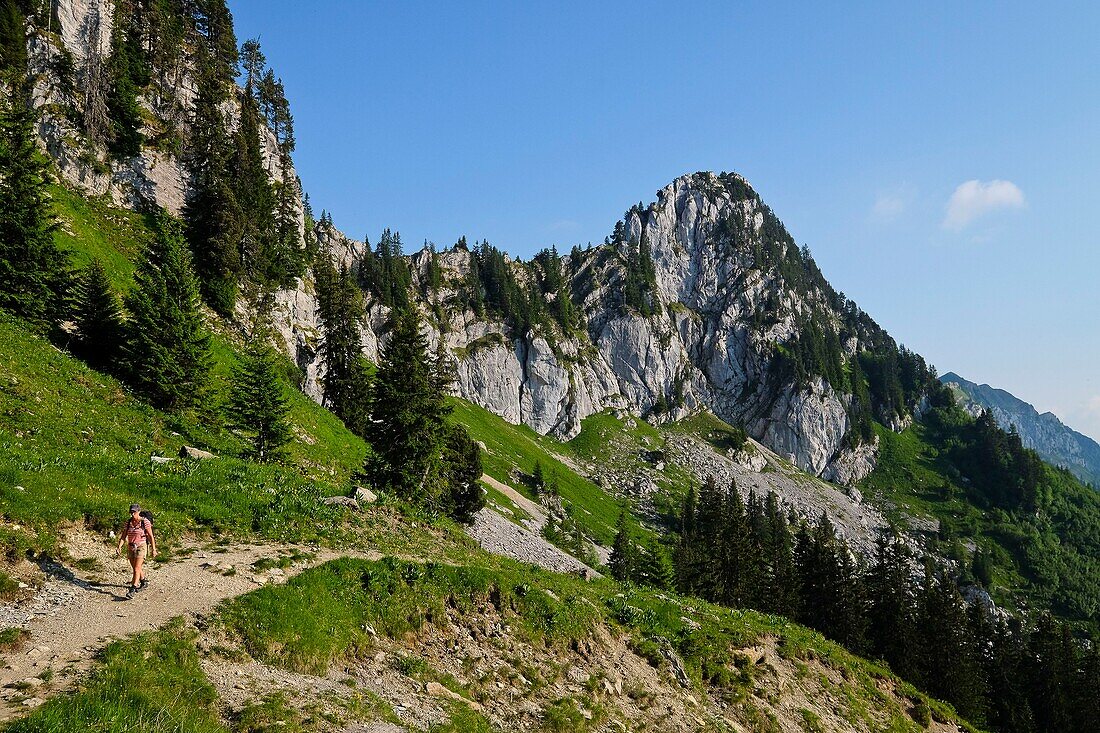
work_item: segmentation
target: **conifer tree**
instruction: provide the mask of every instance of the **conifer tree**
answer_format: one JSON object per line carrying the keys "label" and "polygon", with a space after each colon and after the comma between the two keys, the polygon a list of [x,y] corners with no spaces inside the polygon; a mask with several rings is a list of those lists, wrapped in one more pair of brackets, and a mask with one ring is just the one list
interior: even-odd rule
{"label": "conifer tree", "polygon": [[712,476],[708,476],[700,492],[695,517],[696,532],[698,545],[701,550],[696,557],[697,562],[690,570],[695,591],[703,598],[717,602],[724,595],[724,568],[725,554],[722,550],[723,534],[726,524],[725,516],[726,500],[724,492],[718,488]]}
{"label": "conifer tree", "polygon": [[49,179],[46,162],[36,148],[34,127],[37,112],[29,104],[29,90],[26,78],[17,70],[5,74],[0,80],[3,98],[0,102],[0,307],[41,325],[57,322],[61,314],[63,298],[68,286],[68,257],[55,244],[53,234],[57,226],[47,188]]}
{"label": "conifer tree", "polygon": [[688,595],[696,593],[696,571],[700,563],[700,544],[696,526],[697,503],[695,487],[691,485],[682,503],[680,517],[680,535],[674,558],[674,563],[676,579],[676,587],[679,592]]}
{"label": "conifer tree", "polygon": [[89,363],[99,368],[114,367],[114,359],[121,349],[124,335],[124,325],[120,300],[113,290],[102,264],[98,259],[94,259],[81,275],[75,290],[74,317],[77,331],[77,350]]}
{"label": "conifer tree", "polygon": [[639,575],[639,557],[638,548],[629,525],[625,509],[620,514],[617,524],[617,529],[608,564],[612,577],[622,582],[633,582],[637,580]]}
{"label": "conifer tree", "polygon": [[365,435],[368,418],[370,377],[362,355],[361,321],[363,313],[361,296],[346,267],[337,272],[333,266],[330,256],[326,253],[319,257],[315,270],[319,317],[322,327],[322,338],[319,351],[325,369],[322,379],[324,404],[336,414],[353,433]]}
{"label": "conifer tree", "polygon": [[984,690],[978,673],[976,652],[969,634],[965,605],[954,582],[942,572],[929,567],[921,594],[919,613],[919,626],[921,637],[919,658],[923,683],[931,694],[951,702],[963,717],[980,724],[985,720]]}
{"label": "conifer tree", "polygon": [[869,612],[869,639],[872,649],[890,664],[893,670],[907,679],[915,680],[918,671],[915,665],[915,590],[912,586],[908,554],[899,537],[881,537],[877,543],[876,558],[866,578],[867,591],[871,601]]}
{"label": "conifer tree", "polygon": [[475,514],[485,506],[485,498],[479,482],[482,475],[481,451],[477,443],[472,439],[464,426],[454,423],[445,426],[445,432],[443,454],[443,470],[446,487],[446,497],[443,507],[447,514],[457,521],[466,524],[472,523]]}
{"label": "conifer tree", "polygon": [[365,469],[377,487],[390,489],[400,497],[433,508],[439,508],[443,440],[445,436],[446,417],[450,410],[438,388],[438,383],[428,355],[427,341],[420,329],[420,317],[414,309],[397,312],[395,325],[382,351],[369,404],[370,418],[365,434],[375,453]]}
{"label": "conifer tree", "polygon": [[639,571],[639,582],[661,590],[672,590],[675,586],[676,580],[674,567],[664,546],[655,536],[641,551],[641,567]]}
{"label": "conifer tree", "polygon": [[231,396],[228,409],[232,427],[245,432],[252,445],[252,455],[260,461],[278,460],[284,447],[292,438],[288,420],[289,405],[283,382],[279,375],[276,352],[268,341],[270,331],[261,324],[254,328],[241,360],[233,371]]}
{"label": "conifer tree", "polygon": [[213,61],[208,55],[200,53],[197,62],[197,94],[191,127],[191,136],[185,157],[192,184],[183,212],[187,238],[191,248],[203,298],[218,313],[225,315],[232,313],[237,297],[238,281],[242,268],[240,248],[244,230],[243,215],[231,187],[228,170],[231,149],[221,108],[226,93],[224,84],[217,78]]}
{"label": "conifer tree", "polygon": [[140,151],[144,137],[142,133],[142,111],[137,99],[139,89],[149,82],[149,74],[139,40],[138,29],[134,28],[134,14],[120,4],[115,11],[112,39],[112,49],[108,64],[110,79],[106,100],[111,129],[110,150],[116,158],[125,158],[137,155]]}
{"label": "conifer tree", "polygon": [[749,540],[748,524],[743,502],[735,484],[731,482],[731,486],[726,494],[717,545],[712,545],[720,560],[719,581],[720,592],[715,599],[732,607],[744,607],[748,599],[748,592],[752,582],[752,564],[755,560]]}
{"label": "conifer tree", "polygon": [[536,496],[542,493],[546,487],[546,481],[542,465],[540,460],[536,459],[532,473],[531,481],[532,489],[536,495]]}
{"label": "conifer tree", "polygon": [[764,531],[761,550],[763,565],[760,594],[760,609],[766,612],[789,617],[793,617],[797,602],[795,591],[795,577],[792,540],[788,523],[780,509],[777,495],[770,491],[765,501],[764,520]]}
{"label": "conifer tree", "polygon": [[178,223],[162,213],[157,220],[155,237],[144,253],[137,267],[134,286],[125,301],[128,318],[123,354],[128,381],[156,405],[168,409],[181,409],[200,404],[203,399],[210,368],[210,338],[203,324],[197,284]]}

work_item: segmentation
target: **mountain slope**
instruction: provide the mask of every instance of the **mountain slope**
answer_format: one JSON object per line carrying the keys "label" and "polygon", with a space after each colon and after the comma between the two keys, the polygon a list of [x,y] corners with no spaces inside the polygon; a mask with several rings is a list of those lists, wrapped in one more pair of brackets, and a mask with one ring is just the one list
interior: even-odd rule
{"label": "mountain slope", "polygon": [[955,390],[961,405],[971,414],[977,416],[983,410],[989,410],[998,424],[1005,430],[1015,427],[1026,446],[1035,450],[1050,464],[1067,468],[1083,481],[1100,488],[1100,444],[1067,426],[1051,412],[1041,414],[1030,404],[1003,390],[984,384],[979,385],[951,372],[940,376],[940,381]]}
{"label": "mountain slope", "polygon": [[[585,417],[610,409],[623,409],[656,422],[680,419],[706,408],[810,473],[848,484],[866,475],[874,466],[873,420],[901,429],[910,419],[932,375],[920,357],[899,347],[875,322],[827,284],[807,251],[799,248],[758,194],[737,174],[686,174],[659,191],[653,204],[631,208],[603,245],[562,255],[547,249],[529,262],[514,261],[484,241],[471,250],[464,242],[440,252],[425,249],[407,258],[413,299],[430,317],[430,328],[453,356],[459,395],[508,419],[562,439],[576,436]],[[372,275],[384,253],[343,236],[327,221],[315,229],[322,249],[359,274],[370,296],[364,352],[373,360],[385,337],[390,307]],[[316,345],[301,337],[317,331],[307,289],[279,294],[285,340],[312,383],[306,388],[319,397]],[[560,315],[565,300],[572,317]]]}

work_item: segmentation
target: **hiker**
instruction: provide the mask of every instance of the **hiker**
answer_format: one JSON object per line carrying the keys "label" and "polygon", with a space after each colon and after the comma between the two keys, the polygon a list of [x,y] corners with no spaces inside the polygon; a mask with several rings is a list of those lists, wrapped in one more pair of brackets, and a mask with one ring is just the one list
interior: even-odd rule
{"label": "hiker", "polygon": [[132,598],[134,594],[148,584],[143,567],[146,557],[153,558],[156,554],[156,543],[150,519],[142,515],[141,506],[135,503],[130,505],[130,516],[120,535],[117,550],[120,554],[124,543],[128,548],[127,556],[134,572],[127,593],[127,598]]}

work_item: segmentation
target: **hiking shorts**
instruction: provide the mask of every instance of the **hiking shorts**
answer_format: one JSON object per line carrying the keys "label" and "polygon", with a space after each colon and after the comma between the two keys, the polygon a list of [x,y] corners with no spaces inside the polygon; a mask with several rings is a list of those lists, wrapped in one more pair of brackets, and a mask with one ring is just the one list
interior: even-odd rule
{"label": "hiking shorts", "polygon": [[145,559],[147,554],[147,545],[143,543],[135,546],[131,545],[128,549],[128,557],[130,560]]}

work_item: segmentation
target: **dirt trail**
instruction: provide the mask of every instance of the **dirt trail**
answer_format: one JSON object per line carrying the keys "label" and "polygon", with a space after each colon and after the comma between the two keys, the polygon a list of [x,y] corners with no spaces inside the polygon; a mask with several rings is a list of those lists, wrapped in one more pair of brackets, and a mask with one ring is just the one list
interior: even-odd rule
{"label": "dirt trail", "polygon": [[[300,546],[248,544],[224,547],[194,545],[181,548],[170,561],[150,564],[148,573],[149,585],[131,600],[125,598],[131,571],[127,562],[113,554],[111,548],[85,534],[69,537],[70,554],[84,560],[81,566],[96,568],[88,572],[59,566],[47,567],[48,578],[32,599],[18,604],[0,606],[0,625],[24,628],[31,636],[19,651],[0,655],[0,721],[14,717],[70,686],[74,678],[89,668],[96,652],[111,640],[154,628],[181,614],[193,616],[212,610],[220,601],[240,595],[267,583],[279,583],[306,568],[346,554]],[[258,573],[251,565],[264,558],[281,561],[285,568],[273,567]]]}
{"label": "dirt trail", "polygon": [[537,533],[545,523],[547,515],[546,508],[523,495],[511,486],[495,479],[487,474],[483,474],[480,480],[499,491],[516,504],[516,506],[525,512],[532,518],[528,521],[523,521],[526,526]]}

